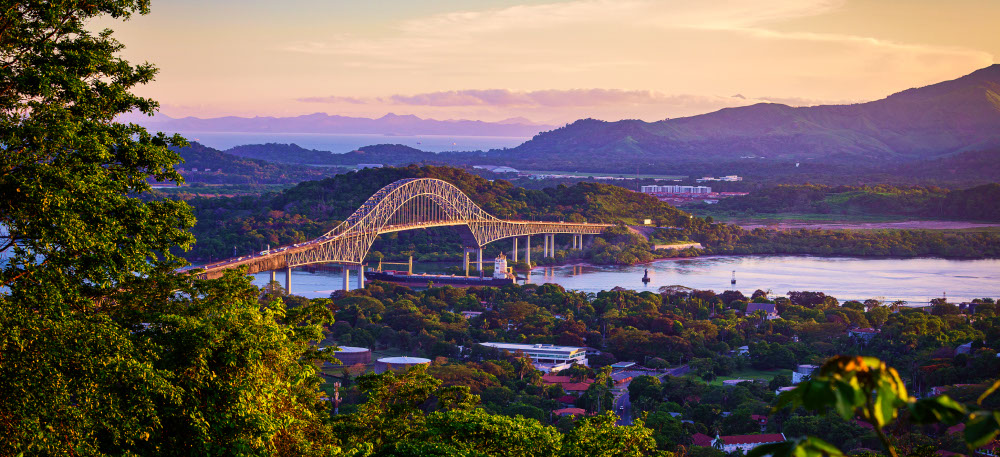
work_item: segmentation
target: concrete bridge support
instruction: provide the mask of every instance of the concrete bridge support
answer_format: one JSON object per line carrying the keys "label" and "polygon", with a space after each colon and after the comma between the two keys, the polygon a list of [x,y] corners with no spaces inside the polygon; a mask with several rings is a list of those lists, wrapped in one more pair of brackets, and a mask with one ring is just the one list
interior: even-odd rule
{"label": "concrete bridge support", "polygon": [[285,269],[285,290],[286,294],[291,294],[291,271],[292,271],[291,267],[289,267]]}
{"label": "concrete bridge support", "polygon": [[480,277],[483,277],[483,257],[482,248],[478,246],[477,251],[477,267],[479,274]]}
{"label": "concrete bridge support", "polygon": [[357,289],[364,289],[365,285],[365,278],[364,273],[365,267],[363,263],[357,267]]}
{"label": "concrete bridge support", "polygon": [[465,274],[465,276],[469,276],[469,248],[463,248],[463,262]]}
{"label": "concrete bridge support", "polygon": [[268,284],[270,285],[272,283],[276,281],[276,271],[274,270],[270,270],[270,279]]}
{"label": "concrete bridge support", "polygon": [[525,260],[529,267],[530,269],[531,263],[531,237],[530,235],[526,236]]}
{"label": "concrete bridge support", "polygon": [[518,262],[518,239],[519,238],[515,237],[513,239],[512,256],[511,256],[514,263]]}
{"label": "concrete bridge support", "polygon": [[350,267],[346,265],[342,265],[343,279],[343,289],[345,292],[350,290]]}

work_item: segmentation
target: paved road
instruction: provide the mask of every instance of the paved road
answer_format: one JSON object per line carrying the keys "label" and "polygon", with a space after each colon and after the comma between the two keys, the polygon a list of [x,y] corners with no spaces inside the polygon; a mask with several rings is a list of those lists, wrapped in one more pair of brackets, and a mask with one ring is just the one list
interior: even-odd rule
{"label": "paved road", "polygon": [[626,389],[623,394],[615,399],[614,404],[615,411],[619,418],[617,425],[632,425],[631,405],[628,392]]}

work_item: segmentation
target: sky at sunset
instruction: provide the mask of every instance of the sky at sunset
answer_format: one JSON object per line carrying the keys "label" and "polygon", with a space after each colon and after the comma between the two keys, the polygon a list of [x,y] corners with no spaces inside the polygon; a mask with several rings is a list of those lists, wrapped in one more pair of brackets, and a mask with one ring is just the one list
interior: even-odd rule
{"label": "sky at sunset", "polygon": [[448,0],[153,0],[151,14],[122,23],[106,20],[93,23],[94,28],[111,27],[127,47],[124,56],[133,61],[151,61],[161,69],[156,81],[138,91],[159,101],[163,113],[170,116],[290,116],[317,112],[377,118],[389,112],[441,119],[500,120],[518,116],[542,123],[564,123],[579,118],[660,120],[764,101],[801,105],[870,101],[907,88],[953,79],[998,61],[1000,40],[993,20],[1000,16],[1000,0],[846,0],[568,0],[564,1]]}

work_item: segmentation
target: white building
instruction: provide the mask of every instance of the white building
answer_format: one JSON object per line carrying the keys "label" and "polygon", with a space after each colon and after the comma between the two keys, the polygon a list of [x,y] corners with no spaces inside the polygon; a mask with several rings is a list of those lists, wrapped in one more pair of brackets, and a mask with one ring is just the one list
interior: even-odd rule
{"label": "white building", "polygon": [[507,259],[504,253],[500,253],[500,254],[495,260],[494,264],[493,279],[506,279],[509,277]]}
{"label": "white building", "polygon": [[742,181],[743,178],[737,175],[729,175],[721,177],[709,177],[707,176],[702,178],[696,179],[696,182],[720,181],[729,182],[735,182]]}
{"label": "white building", "polygon": [[574,363],[588,366],[586,355],[586,348],[578,347],[559,346],[548,344],[521,344],[488,342],[481,345],[498,349],[512,353],[521,352],[530,359],[537,370],[547,373],[554,373],[570,367]]}
{"label": "white building", "polygon": [[712,192],[711,187],[703,186],[691,186],[669,185],[648,185],[644,186],[641,186],[641,192],[649,194],[665,193],[672,194],[680,193],[689,194],[708,194]]}
{"label": "white building", "polygon": [[472,168],[477,169],[487,170],[496,173],[520,173],[520,171],[514,168],[508,166],[486,165],[476,165]]}

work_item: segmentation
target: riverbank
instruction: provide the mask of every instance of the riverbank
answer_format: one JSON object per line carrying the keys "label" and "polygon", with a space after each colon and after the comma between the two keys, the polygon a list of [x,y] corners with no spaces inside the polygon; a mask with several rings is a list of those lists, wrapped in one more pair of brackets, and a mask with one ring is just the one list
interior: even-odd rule
{"label": "riverbank", "polygon": [[[610,290],[616,287],[656,293],[661,287],[678,285],[703,290],[738,290],[748,296],[758,289],[783,294],[789,291],[822,291],[841,300],[862,300],[874,298],[889,302],[903,300],[913,304],[922,304],[946,294],[949,300],[956,303],[982,297],[1000,297],[1000,260],[959,260],[936,258],[866,258],[839,256],[706,255],[701,257],[663,259],[639,265],[595,265],[579,261],[557,266],[540,266],[523,275],[528,284],[554,283],[566,288],[592,293]],[[310,298],[323,298],[342,288],[343,280],[341,272],[320,270],[312,272],[292,269],[292,293]],[[253,274],[255,285],[265,286],[269,279],[269,273]],[[645,285],[641,279],[648,268],[651,281]],[[730,284],[734,270],[736,274],[737,284]]]}
{"label": "riverbank", "polygon": [[1000,228],[1000,223],[969,222],[959,221],[910,220],[891,222],[869,222],[835,221],[826,222],[790,219],[786,220],[766,220],[738,221],[727,222],[749,230],[760,228],[775,230],[797,230],[801,229],[818,230],[884,230],[888,229],[895,230],[972,230],[979,229]]}

